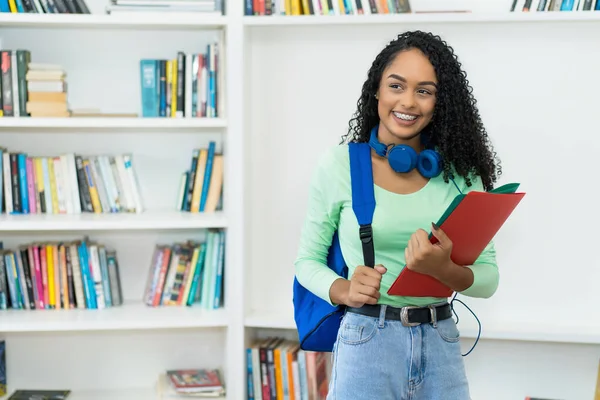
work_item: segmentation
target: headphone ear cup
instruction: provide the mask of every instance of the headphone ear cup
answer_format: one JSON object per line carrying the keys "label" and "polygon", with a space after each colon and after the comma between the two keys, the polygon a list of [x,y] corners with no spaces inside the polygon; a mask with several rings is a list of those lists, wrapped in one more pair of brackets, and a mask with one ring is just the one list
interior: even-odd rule
{"label": "headphone ear cup", "polygon": [[418,156],[416,152],[412,147],[405,145],[399,145],[395,146],[389,151],[387,156],[389,164],[394,171],[400,173],[405,173],[410,171],[417,166]]}
{"label": "headphone ear cup", "polygon": [[419,154],[418,163],[417,167],[422,176],[428,178],[432,178],[438,176],[442,171],[442,167],[441,156],[436,151],[427,149],[423,151]]}

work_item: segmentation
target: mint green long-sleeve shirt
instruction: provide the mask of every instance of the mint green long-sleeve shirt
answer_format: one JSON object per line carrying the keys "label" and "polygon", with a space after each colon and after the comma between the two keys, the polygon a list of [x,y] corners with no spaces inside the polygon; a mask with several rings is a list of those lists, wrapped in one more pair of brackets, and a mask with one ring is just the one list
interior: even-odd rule
{"label": "mint green long-sleeve shirt", "polygon": [[[334,232],[337,228],[343,256],[348,266],[350,278],[356,266],[364,264],[361,244],[358,233],[358,224],[352,208],[349,158],[348,145],[339,145],[327,150],[320,159],[311,179],[305,220],[303,226],[295,266],[296,277],[301,284],[316,295],[332,304],[329,294],[330,287],[339,276],[325,265]],[[432,179],[420,190],[411,194],[397,194],[374,185],[376,205],[372,224],[375,255],[375,264],[380,264],[388,269],[382,278],[379,303],[400,307],[407,305],[426,305],[447,299],[427,297],[405,297],[388,295],[387,291],[405,266],[404,251],[412,234],[420,227],[430,233],[431,222],[436,222],[459,192],[453,182],[445,183],[441,175]],[[464,266],[473,270],[474,282],[470,287],[460,293],[466,296],[485,298],[492,296],[498,287],[499,275],[493,242],[490,242],[473,265]],[[457,176],[454,180],[463,193],[474,190],[483,191],[480,179],[471,179],[472,185],[468,188],[463,178]]]}

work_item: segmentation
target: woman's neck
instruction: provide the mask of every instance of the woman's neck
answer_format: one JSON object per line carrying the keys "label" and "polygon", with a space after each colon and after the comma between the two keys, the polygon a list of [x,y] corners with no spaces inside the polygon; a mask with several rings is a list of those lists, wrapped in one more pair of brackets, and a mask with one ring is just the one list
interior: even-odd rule
{"label": "woman's neck", "polygon": [[415,151],[420,152],[423,148],[420,138],[420,134],[416,134],[416,135],[410,138],[400,138],[394,135],[386,128],[380,123],[378,130],[377,137],[379,142],[387,146],[394,145],[407,145],[413,148]]}

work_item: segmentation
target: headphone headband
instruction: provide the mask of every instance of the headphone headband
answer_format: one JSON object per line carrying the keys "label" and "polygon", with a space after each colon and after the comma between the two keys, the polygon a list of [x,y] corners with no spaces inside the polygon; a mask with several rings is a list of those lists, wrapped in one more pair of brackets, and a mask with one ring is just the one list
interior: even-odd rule
{"label": "headphone headband", "polygon": [[425,178],[430,178],[438,176],[442,170],[442,158],[436,151],[428,149],[418,153],[410,146],[402,144],[400,145],[392,145],[388,146],[380,142],[377,137],[379,125],[377,125],[371,129],[369,144],[379,156],[387,158],[390,165],[395,172],[404,173],[412,171],[415,167]]}

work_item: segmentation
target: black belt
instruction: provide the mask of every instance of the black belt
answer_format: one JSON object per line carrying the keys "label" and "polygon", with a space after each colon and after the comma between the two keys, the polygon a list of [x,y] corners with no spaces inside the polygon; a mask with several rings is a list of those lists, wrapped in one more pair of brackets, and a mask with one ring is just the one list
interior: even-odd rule
{"label": "black belt", "polygon": [[[401,321],[404,326],[416,326],[425,323],[431,323],[435,326],[437,321],[444,320],[451,317],[452,311],[449,303],[445,302],[423,307],[415,306],[408,306],[400,308],[387,306],[385,313],[385,319]],[[346,311],[372,317],[379,317],[381,305],[368,305],[366,304],[360,308],[348,307]]]}

